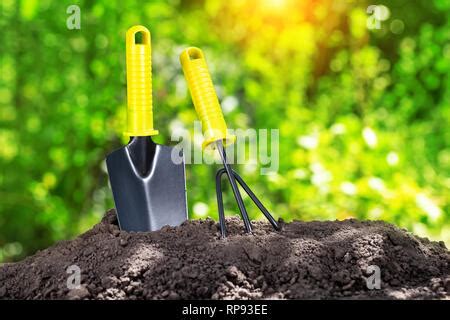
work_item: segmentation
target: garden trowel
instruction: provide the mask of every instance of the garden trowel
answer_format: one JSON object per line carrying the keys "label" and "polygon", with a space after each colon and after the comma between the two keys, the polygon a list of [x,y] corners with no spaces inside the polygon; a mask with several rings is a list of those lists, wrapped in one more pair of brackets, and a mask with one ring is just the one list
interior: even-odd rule
{"label": "garden trowel", "polygon": [[127,88],[127,129],[125,135],[130,137],[129,143],[124,147],[116,150],[107,156],[106,163],[117,212],[120,229],[127,231],[152,231],[157,230],[166,225],[177,226],[187,219],[185,172],[184,160],[182,150],[176,150],[172,147],[162,145],[154,143],[151,137],[159,133],[153,127],[151,68],[151,38],[149,30],[142,26],[134,26],[127,31],[126,38]]}

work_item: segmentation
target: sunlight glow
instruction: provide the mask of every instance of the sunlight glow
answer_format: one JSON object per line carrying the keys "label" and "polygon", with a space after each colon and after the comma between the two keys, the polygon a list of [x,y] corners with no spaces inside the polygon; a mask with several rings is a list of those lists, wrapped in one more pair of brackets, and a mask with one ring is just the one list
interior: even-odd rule
{"label": "sunlight glow", "polygon": [[262,3],[265,8],[270,10],[279,9],[283,8],[286,4],[286,0],[262,0]]}

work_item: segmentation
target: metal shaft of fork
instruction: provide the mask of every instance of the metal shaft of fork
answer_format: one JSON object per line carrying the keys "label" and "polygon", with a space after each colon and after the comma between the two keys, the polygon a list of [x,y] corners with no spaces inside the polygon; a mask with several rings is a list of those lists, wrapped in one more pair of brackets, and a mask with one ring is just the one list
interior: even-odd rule
{"label": "metal shaft of fork", "polygon": [[221,140],[216,141],[217,150],[218,150],[227,174],[228,179],[232,188],[233,193],[239,208],[245,227],[247,233],[252,233],[252,228],[251,223],[247,212],[241,195],[238,188],[233,172],[229,163],[227,162],[225,150],[223,144]]}

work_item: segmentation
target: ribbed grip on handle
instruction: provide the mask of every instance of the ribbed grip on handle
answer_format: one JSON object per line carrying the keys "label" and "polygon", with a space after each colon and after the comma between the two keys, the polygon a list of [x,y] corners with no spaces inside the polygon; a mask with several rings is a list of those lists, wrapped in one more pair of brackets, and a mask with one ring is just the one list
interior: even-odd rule
{"label": "ribbed grip on handle", "polygon": [[180,60],[193,102],[197,114],[202,123],[202,127],[205,140],[203,143],[203,149],[212,143],[219,140],[223,141],[224,145],[228,145],[234,142],[235,136],[227,134],[227,128],[218,99],[214,88],[206,62],[202,51],[199,48],[191,47],[184,50],[180,56]]}
{"label": "ribbed grip on handle", "polygon": [[[150,136],[158,134],[158,131],[153,128],[152,91],[151,43],[151,36],[149,30],[143,26],[138,25],[130,28],[126,34],[126,57],[127,79],[127,98],[128,102],[127,111],[127,130],[124,134],[128,136]],[[139,32],[142,37],[141,43],[137,43],[136,36]]]}

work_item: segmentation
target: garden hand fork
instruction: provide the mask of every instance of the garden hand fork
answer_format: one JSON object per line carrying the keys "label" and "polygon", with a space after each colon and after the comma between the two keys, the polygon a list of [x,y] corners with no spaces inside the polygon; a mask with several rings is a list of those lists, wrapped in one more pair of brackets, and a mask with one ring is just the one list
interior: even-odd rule
{"label": "garden hand fork", "polygon": [[214,148],[218,150],[223,164],[223,168],[219,169],[216,174],[216,190],[221,236],[226,238],[226,229],[222,194],[221,181],[222,175],[226,173],[245,226],[246,233],[252,233],[252,226],[237,184],[238,182],[276,230],[280,230],[278,224],[261,202],[244,181],[232,168],[228,162],[224,147],[235,142],[235,136],[227,134],[227,127],[222,112],[208,69],[203,53],[199,48],[191,47],[184,50],[179,57],[187,83],[189,88],[196,112],[202,123],[203,132],[205,139],[202,146],[203,150],[210,145]]}

